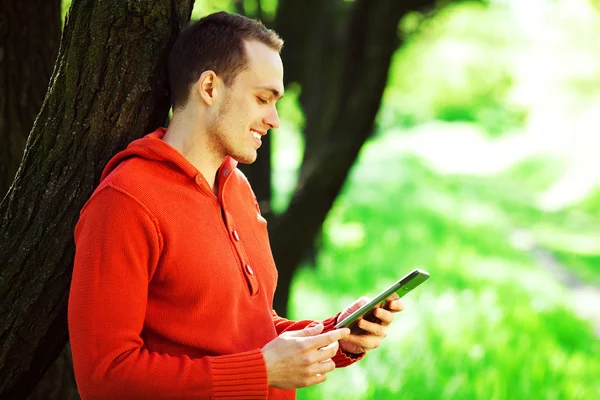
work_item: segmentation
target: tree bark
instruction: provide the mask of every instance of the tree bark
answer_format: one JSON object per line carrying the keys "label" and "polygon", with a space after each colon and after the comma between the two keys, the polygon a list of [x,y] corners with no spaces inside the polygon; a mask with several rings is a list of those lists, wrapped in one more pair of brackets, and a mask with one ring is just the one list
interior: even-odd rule
{"label": "tree bark", "polygon": [[38,0],[26,1],[0,0],[2,11],[0,15],[0,144],[0,199],[5,195],[14,178],[20,163],[27,138],[44,99],[58,50],[61,32],[61,0]]}
{"label": "tree bark", "polygon": [[[302,86],[301,100],[307,123],[304,133],[306,142],[305,152],[298,183],[289,206],[283,215],[274,217],[270,222],[271,247],[278,267],[279,280],[273,308],[283,315],[287,313],[290,288],[293,276],[299,264],[314,242],[329,211],[342,188],[362,146],[372,132],[386,82],[392,55],[401,43],[398,33],[398,25],[401,18],[411,11],[435,6],[435,0],[390,1],[386,0],[356,0],[342,35],[339,26],[322,21],[312,34],[319,37],[290,35],[305,51],[290,56],[286,62],[286,72],[291,80],[298,80]],[[287,2],[288,13],[278,15],[283,29],[300,30],[292,26],[294,19],[291,2]],[[321,15],[326,16],[335,11],[326,9]],[[296,11],[297,20],[301,22],[300,11]],[[286,1],[280,1],[280,7],[286,7]],[[336,49],[341,40],[346,45]]]}
{"label": "tree bark", "polygon": [[[3,11],[0,15],[0,90],[0,140],[5,145],[0,148],[0,199],[5,195],[14,178],[22,157],[25,143],[37,115],[42,105],[58,52],[62,27],[60,0],[11,1],[2,0]],[[29,397],[29,400],[50,400],[54,399],[67,400],[78,397],[73,376],[72,365],[68,345],[52,365]]]}
{"label": "tree bark", "polygon": [[80,210],[96,186],[105,163],[132,140],[164,124],[170,105],[166,69],[168,52],[179,33],[189,20],[194,0],[158,0],[141,2],[74,0],[67,17],[56,66],[42,108],[28,140],[21,166],[8,193],[0,205],[0,358],[0,399],[24,399],[63,349],[67,339],[66,310],[74,254],[73,231]]}

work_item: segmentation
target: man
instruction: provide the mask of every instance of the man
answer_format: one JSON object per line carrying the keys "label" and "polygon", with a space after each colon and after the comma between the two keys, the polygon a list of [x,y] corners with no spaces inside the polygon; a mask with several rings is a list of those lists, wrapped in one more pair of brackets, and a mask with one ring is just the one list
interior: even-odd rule
{"label": "man", "polygon": [[82,399],[153,399],[247,398],[294,399],[295,388],[313,385],[324,381],[328,372],[359,360],[365,352],[380,345],[393,314],[403,308],[397,297],[390,298],[385,309],[376,310],[377,322],[361,320],[362,333],[352,333],[347,329],[333,330],[334,323],[365,303],[362,298],[342,313],[323,321],[291,321],[278,317],[271,308],[277,275],[269,244],[265,223],[248,182],[235,164],[254,162],[264,134],[280,125],[275,103],[283,94],[283,69],[279,53],[283,41],[257,21],[223,12],[205,17],[184,31],[174,46],[168,62],[174,114],[167,131],[164,127],[132,143],[106,165],[100,184],[82,210],[75,232],[76,256],[69,302],[69,328],[76,378]]}

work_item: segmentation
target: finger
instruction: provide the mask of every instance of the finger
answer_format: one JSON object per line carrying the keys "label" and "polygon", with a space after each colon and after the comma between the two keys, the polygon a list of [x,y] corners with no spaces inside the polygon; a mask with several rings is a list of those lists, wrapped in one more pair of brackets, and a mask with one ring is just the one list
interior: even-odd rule
{"label": "finger", "polygon": [[305,378],[302,383],[297,387],[307,387],[319,384],[323,382],[327,379],[325,374],[316,374],[316,375]]}
{"label": "finger", "polygon": [[370,300],[368,297],[362,296],[349,306],[340,314],[338,318],[338,322],[344,319],[351,314],[362,307],[363,305],[367,304]]}
{"label": "finger", "polygon": [[366,352],[373,349],[377,348],[381,344],[382,338],[378,336],[365,334],[363,335],[353,335],[346,339],[345,340],[347,343],[353,345],[358,348],[362,350],[362,352]]}
{"label": "finger", "polygon": [[[393,319],[393,315],[391,311],[386,310],[382,308],[377,308],[374,312],[374,316],[380,320],[383,325],[389,325],[392,323]],[[377,321],[372,321],[375,322]]]}
{"label": "finger", "polygon": [[305,358],[308,364],[319,362],[332,358],[337,354],[339,347],[339,342],[335,341],[326,346],[317,349],[311,348],[305,352]]}
{"label": "finger", "polygon": [[346,337],[350,334],[350,330],[347,328],[343,328],[341,329],[333,330],[328,332],[319,334],[314,336],[305,338],[306,344],[308,348],[317,348],[324,347],[330,344]]}
{"label": "finger", "polygon": [[358,327],[363,330],[372,335],[377,336],[383,338],[385,338],[387,335],[385,327],[380,324],[373,322],[368,321],[363,319],[363,320],[358,321]]}
{"label": "finger", "polygon": [[396,300],[398,300],[400,298],[398,294],[398,293],[395,292],[393,293],[389,296],[387,297],[387,301],[390,302]]}
{"label": "finger", "polygon": [[332,343],[327,346],[320,348],[311,355],[311,359],[314,362],[322,362],[325,360],[332,358],[337,354],[339,347],[339,342],[337,341]]}
{"label": "finger", "polygon": [[314,336],[319,334],[323,331],[324,327],[323,323],[318,323],[314,324],[314,323],[307,326],[303,329],[298,331],[291,331],[290,334],[294,336],[309,337],[314,337]]}
{"label": "finger", "polygon": [[404,310],[404,304],[401,299],[397,299],[388,304],[387,309],[391,311],[392,312],[400,312]]}
{"label": "finger", "polygon": [[311,350],[310,352],[304,354],[302,360],[303,365],[307,367],[316,364],[326,361],[333,358],[336,354],[338,350],[338,346],[330,347],[328,346],[327,348],[315,350]]}
{"label": "finger", "polygon": [[324,374],[331,372],[335,369],[335,363],[332,359],[328,359],[314,364],[309,370],[311,375]]}
{"label": "finger", "polygon": [[382,308],[386,308],[389,309],[389,307],[390,303],[400,298],[398,294],[398,293],[395,292],[393,293],[387,297],[383,303],[383,304]]}
{"label": "finger", "polygon": [[331,343],[326,346],[322,347],[317,350],[322,351],[327,351],[333,349],[336,351],[339,346],[339,342],[337,341]]}
{"label": "finger", "polygon": [[359,309],[361,307],[366,304],[371,300],[370,298],[365,296],[361,296],[360,298],[355,301],[352,307],[355,307],[355,310]]}

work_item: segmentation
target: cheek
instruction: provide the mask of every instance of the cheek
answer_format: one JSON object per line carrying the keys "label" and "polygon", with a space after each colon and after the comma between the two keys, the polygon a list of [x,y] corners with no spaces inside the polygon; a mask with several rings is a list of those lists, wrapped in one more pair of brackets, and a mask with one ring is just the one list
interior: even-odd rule
{"label": "cheek", "polygon": [[231,108],[232,117],[232,122],[249,126],[252,124],[252,115],[256,112],[253,108],[253,104],[248,104],[248,102],[239,102]]}
{"label": "cheek", "polygon": [[252,98],[248,99],[232,99],[227,111],[226,121],[225,123],[231,133],[238,132],[241,137],[245,137],[245,134],[249,132],[250,127],[258,125],[262,121],[260,105]]}

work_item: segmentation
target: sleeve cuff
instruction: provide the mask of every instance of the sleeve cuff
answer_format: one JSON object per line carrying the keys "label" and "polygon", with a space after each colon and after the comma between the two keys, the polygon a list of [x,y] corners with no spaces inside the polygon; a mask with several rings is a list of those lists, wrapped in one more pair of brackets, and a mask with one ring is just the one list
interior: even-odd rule
{"label": "sleeve cuff", "polygon": [[367,353],[357,354],[351,354],[345,352],[340,348],[336,354],[332,359],[334,362],[337,368],[341,368],[346,367],[362,359]]}
{"label": "sleeve cuff", "polygon": [[260,348],[247,352],[210,358],[210,364],[212,384],[212,393],[214,398],[249,399],[266,399],[268,394],[268,385],[266,365]]}

